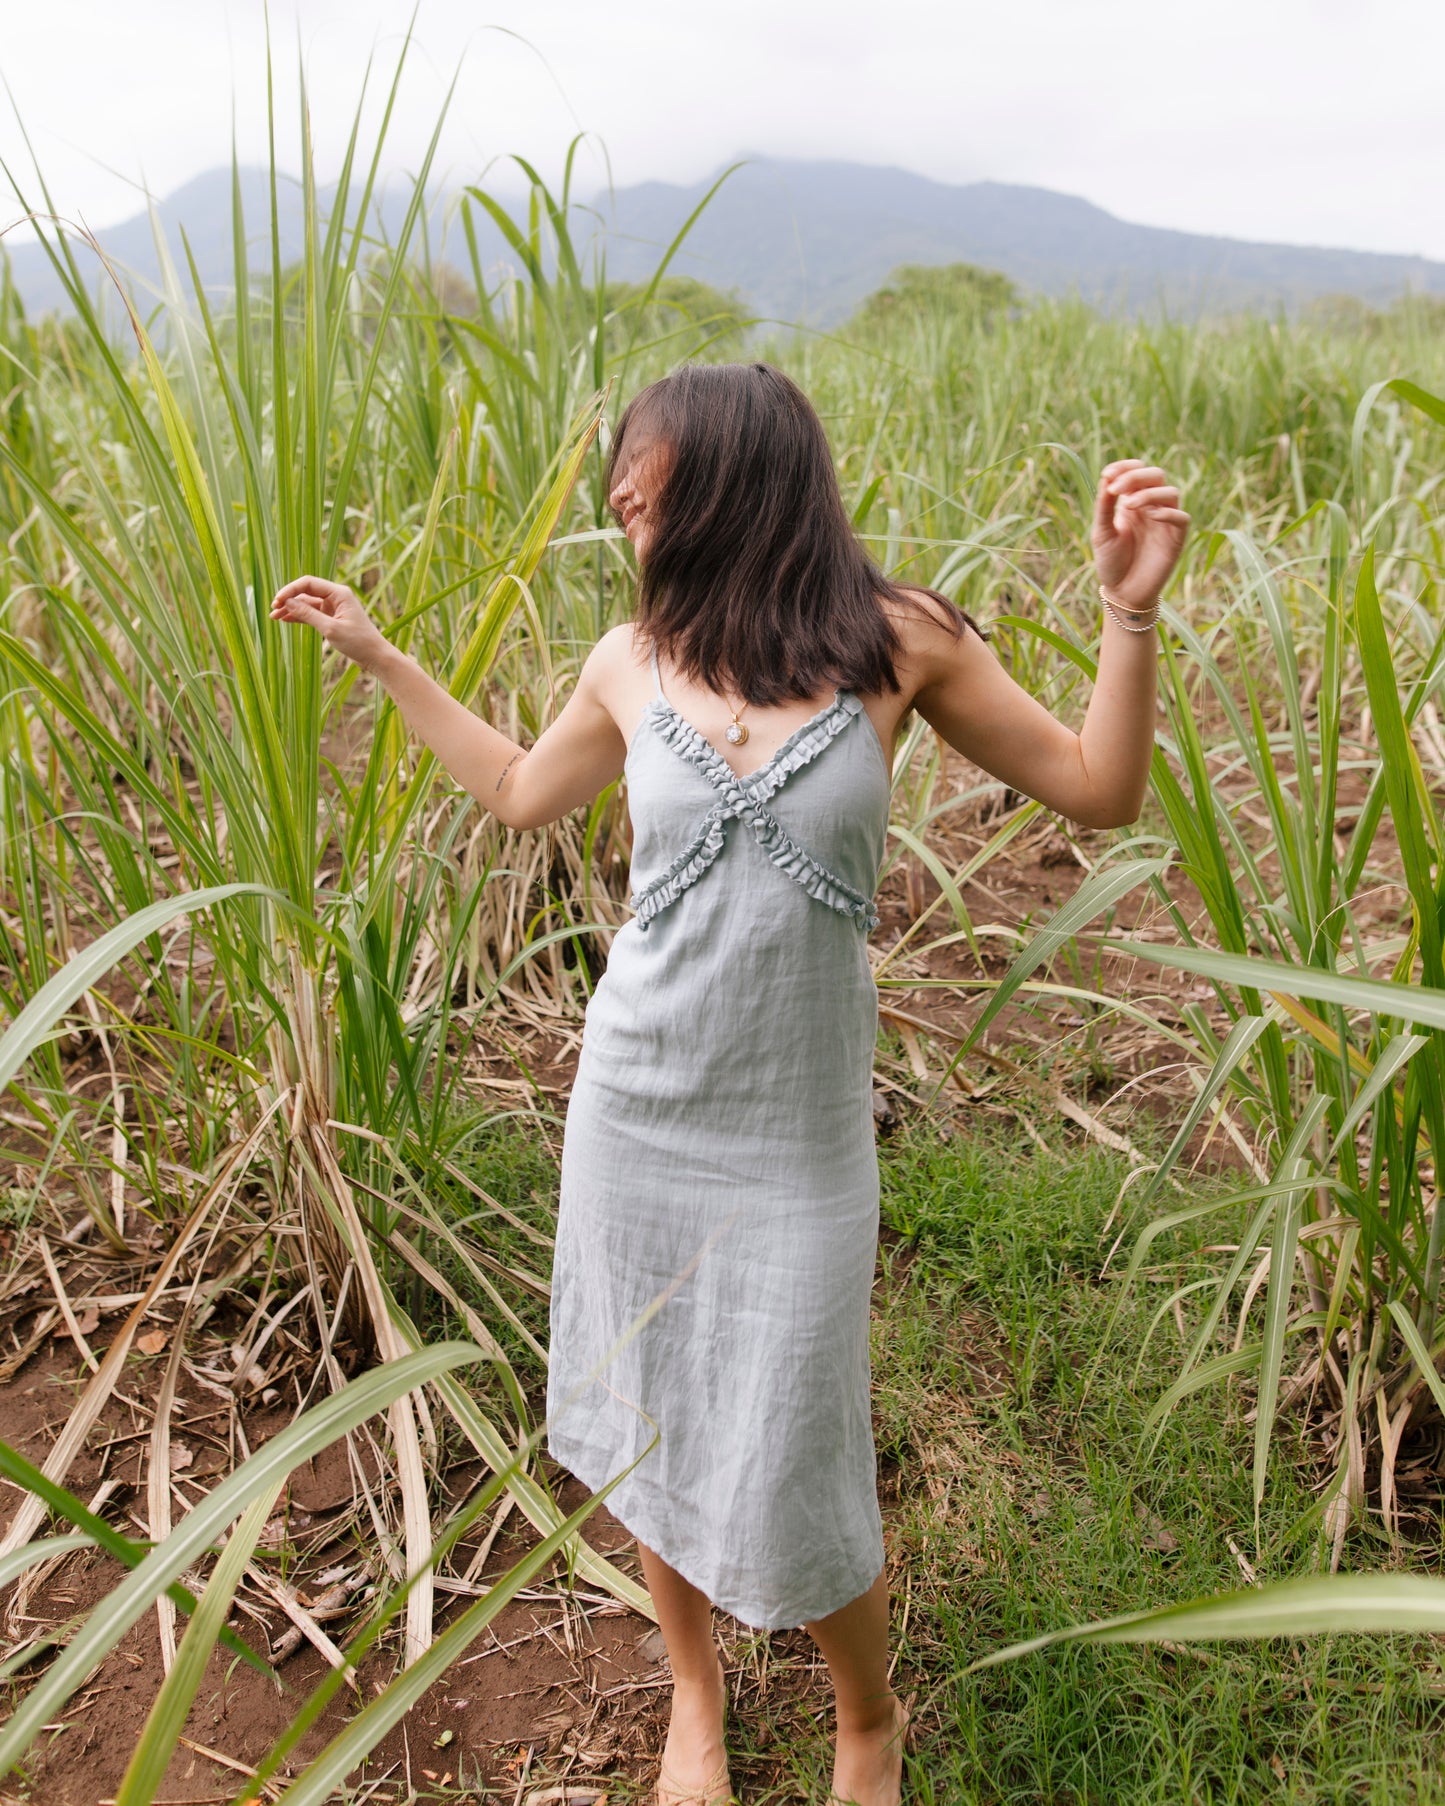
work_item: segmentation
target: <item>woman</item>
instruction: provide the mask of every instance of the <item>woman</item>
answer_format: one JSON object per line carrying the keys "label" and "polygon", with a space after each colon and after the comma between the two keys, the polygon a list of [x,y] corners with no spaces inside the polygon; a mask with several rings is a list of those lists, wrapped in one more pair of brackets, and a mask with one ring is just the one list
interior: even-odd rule
{"label": "woman", "polygon": [[[1177,559],[1189,521],[1162,470],[1130,458],[1104,468],[1091,529],[1106,608],[1098,675],[1081,732],[1070,731],[1009,678],[969,618],[940,595],[887,582],[856,540],[841,500],[821,422],[800,390],[777,369],[758,364],[684,367],[638,395],[622,415],[610,451],[607,493],[640,567],[636,616],[598,641],[558,717],[528,750],[482,721],[383,639],[349,589],[305,576],[278,592],[272,618],[305,622],[385,684],[408,723],[464,786],[510,827],[539,827],[584,804],[625,773],[634,827],[632,917],[617,933],[591,1001],[566,1122],[551,1306],[548,1450],[595,1491],[660,1439],[607,1500],[635,1536],[671,1664],[674,1699],[656,1798],[661,1806],[731,1797],[723,1739],[726,1689],[710,1626],[713,1603],[758,1628],[806,1625],[827,1660],[838,1707],[832,1798],[858,1806],[899,1806],[906,1711],[889,1686],[888,1605],[869,1403],[869,1301],[878,1226],[878,1178],[870,1103],[878,1001],[865,950],[888,816],[892,747],[911,708],[968,759],[1073,821],[1102,828],[1134,821],[1143,801],[1154,732],[1157,598]],[[663,1300],[618,1352],[612,1346],[659,1296]]]}

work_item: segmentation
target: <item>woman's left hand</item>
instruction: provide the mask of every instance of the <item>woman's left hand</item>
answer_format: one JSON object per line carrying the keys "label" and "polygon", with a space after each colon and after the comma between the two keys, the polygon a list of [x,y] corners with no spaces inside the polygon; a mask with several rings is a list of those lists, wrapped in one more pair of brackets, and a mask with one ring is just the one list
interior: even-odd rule
{"label": "woman's left hand", "polygon": [[1123,607],[1145,609],[1155,602],[1179,558],[1191,519],[1179,506],[1179,493],[1160,468],[1136,459],[1124,459],[1105,465],[1097,494],[1091,536],[1099,577]]}

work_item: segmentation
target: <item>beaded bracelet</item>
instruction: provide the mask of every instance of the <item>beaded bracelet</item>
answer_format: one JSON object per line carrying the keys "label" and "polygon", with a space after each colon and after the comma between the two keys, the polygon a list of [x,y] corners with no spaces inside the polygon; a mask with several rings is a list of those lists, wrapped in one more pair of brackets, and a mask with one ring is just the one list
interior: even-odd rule
{"label": "beaded bracelet", "polygon": [[1160,615],[1160,606],[1157,600],[1150,610],[1131,610],[1116,602],[1102,583],[1099,587],[1100,597],[1108,611],[1120,626],[1131,632],[1149,632],[1157,625]]}

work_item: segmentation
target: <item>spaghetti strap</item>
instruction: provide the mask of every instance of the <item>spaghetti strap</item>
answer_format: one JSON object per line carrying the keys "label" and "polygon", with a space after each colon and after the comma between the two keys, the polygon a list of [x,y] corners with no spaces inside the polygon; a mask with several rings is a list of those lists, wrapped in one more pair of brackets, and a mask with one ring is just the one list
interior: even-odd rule
{"label": "spaghetti strap", "polygon": [[655,643],[651,646],[650,661],[655,684],[655,690],[657,698],[664,701],[666,700],[661,683]]}

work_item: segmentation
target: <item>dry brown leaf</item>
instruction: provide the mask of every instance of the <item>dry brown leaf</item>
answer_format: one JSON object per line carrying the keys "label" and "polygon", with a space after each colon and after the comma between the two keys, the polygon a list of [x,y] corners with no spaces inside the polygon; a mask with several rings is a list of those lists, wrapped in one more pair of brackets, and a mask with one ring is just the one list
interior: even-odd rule
{"label": "dry brown leaf", "polygon": [[1158,1515],[1149,1510],[1141,1501],[1136,1500],[1134,1507],[1135,1515],[1141,1525],[1144,1544],[1166,1554],[1175,1552],[1179,1546],[1178,1539]]}
{"label": "dry brown leaf", "polygon": [[163,1351],[167,1345],[169,1338],[168,1332],[163,1330],[155,1330],[137,1338],[136,1346],[143,1354],[154,1355]]}

